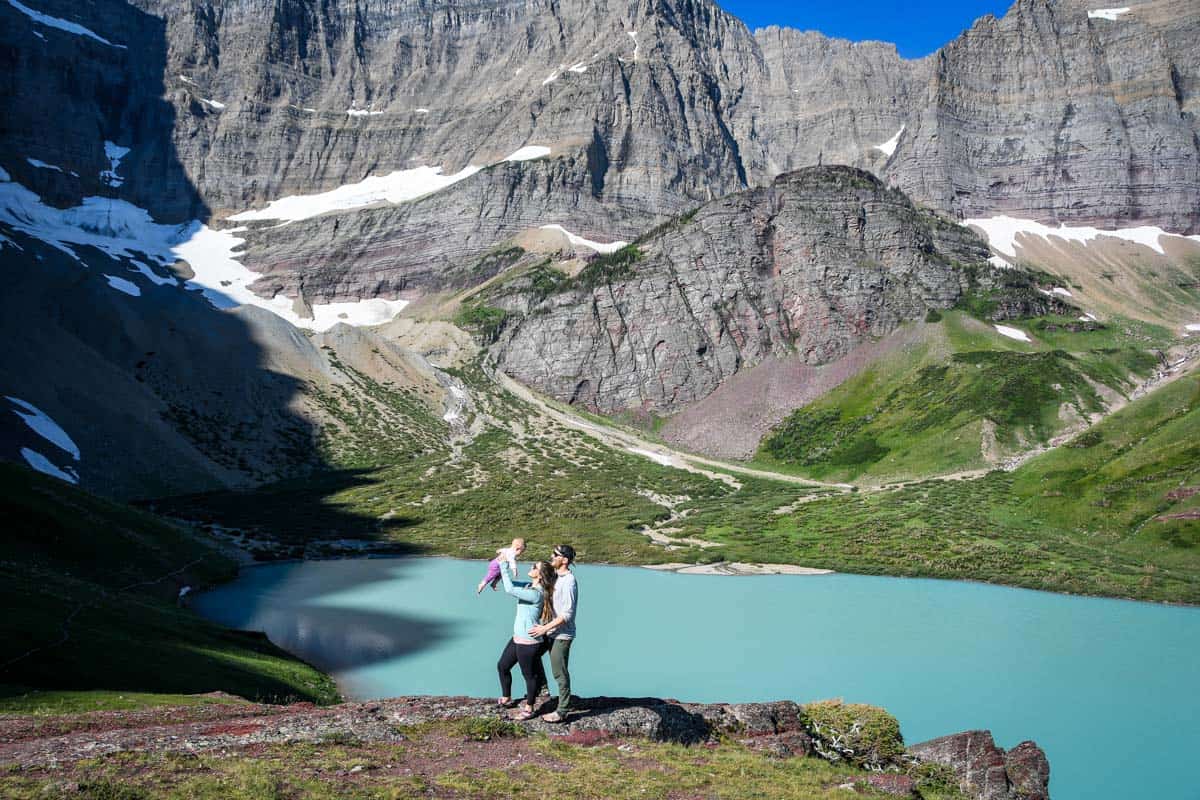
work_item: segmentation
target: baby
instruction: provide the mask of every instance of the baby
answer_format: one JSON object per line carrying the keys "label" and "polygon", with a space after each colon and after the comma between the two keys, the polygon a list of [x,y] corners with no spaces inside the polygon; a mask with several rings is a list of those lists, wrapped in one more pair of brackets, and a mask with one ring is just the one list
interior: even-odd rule
{"label": "baby", "polygon": [[497,549],[497,556],[489,562],[488,570],[484,578],[477,587],[477,594],[482,592],[485,586],[490,584],[493,590],[496,590],[501,578],[500,570],[504,566],[508,567],[515,578],[517,574],[516,559],[525,551],[525,540],[521,538],[514,538],[510,547]]}

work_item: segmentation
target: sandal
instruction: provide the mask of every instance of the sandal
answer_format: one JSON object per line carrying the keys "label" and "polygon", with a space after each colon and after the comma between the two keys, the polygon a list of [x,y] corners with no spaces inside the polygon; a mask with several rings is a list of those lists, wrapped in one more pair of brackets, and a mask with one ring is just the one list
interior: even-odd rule
{"label": "sandal", "polygon": [[565,716],[561,715],[556,711],[541,717],[542,721],[556,724],[565,722]]}
{"label": "sandal", "polygon": [[526,721],[532,719],[536,716],[532,710],[519,710],[509,715],[509,719],[513,721]]}
{"label": "sandal", "polygon": [[511,708],[516,704],[511,698],[501,697],[497,699],[497,705],[502,708]]}

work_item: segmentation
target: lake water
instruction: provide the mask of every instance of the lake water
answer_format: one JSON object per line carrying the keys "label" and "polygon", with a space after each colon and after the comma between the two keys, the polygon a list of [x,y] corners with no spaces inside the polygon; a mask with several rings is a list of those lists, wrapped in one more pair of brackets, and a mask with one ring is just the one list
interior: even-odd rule
{"label": "lake water", "polygon": [[[899,718],[908,743],[973,728],[989,728],[1002,748],[1033,738],[1048,752],[1054,800],[1087,800],[1143,798],[1194,800],[1199,797],[1192,760],[1200,743],[1200,609],[1068,596],[960,582],[852,576],[685,576],[642,569],[585,566],[579,568],[579,635],[572,651],[572,684],[581,695],[655,696],[702,702],[840,698],[883,706]],[[199,612],[231,627],[265,631],[278,645],[335,674],[347,694],[362,699],[408,694],[498,695],[494,663],[511,632],[515,602],[501,592],[474,593],[487,565],[482,562],[424,558],[346,560],[270,565],[244,570],[238,580],[195,599]],[[514,670],[515,692],[523,683]]]}

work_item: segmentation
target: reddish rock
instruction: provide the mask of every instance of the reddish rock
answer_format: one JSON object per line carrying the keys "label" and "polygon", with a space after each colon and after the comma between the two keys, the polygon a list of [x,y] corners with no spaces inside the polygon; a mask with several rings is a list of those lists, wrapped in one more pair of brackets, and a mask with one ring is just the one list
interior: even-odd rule
{"label": "reddish rock", "polygon": [[941,764],[951,767],[958,777],[961,790],[977,800],[1048,800],[1048,786],[1049,766],[1044,754],[1034,742],[1023,742],[1008,753],[996,746],[990,731],[975,730],[941,737],[909,747],[909,753],[921,761]]}
{"label": "reddish rock", "polygon": [[1004,757],[1009,781],[1012,786],[1013,797],[1017,800],[1049,800],[1048,788],[1050,769],[1048,761],[1043,751],[1033,741],[1025,741],[1008,751]]}
{"label": "reddish rock", "polygon": [[868,776],[865,782],[875,789],[897,797],[912,797],[915,791],[916,781],[909,776],[897,773],[876,773]]}

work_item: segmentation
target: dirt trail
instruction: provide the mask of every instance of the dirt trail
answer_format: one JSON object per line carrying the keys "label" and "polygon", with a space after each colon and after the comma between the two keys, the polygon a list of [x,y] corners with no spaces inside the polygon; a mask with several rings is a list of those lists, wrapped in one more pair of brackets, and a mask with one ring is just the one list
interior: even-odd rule
{"label": "dirt trail", "polygon": [[500,371],[494,371],[493,376],[502,388],[536,407],[562,425],[586,434],[611,447],[648,458],[661,464],[701,474],[711,479],[721,481],[734,488],[742,486],[734,476],[741,475],[810,487],[848,491],[853,488],[851,484],[823,482],[786,474],[756,469],[718,460],[682,452],[661,444],[647,440],[627,431],[594,423],[564,411]]}
{"label": "dirt trail", "polygon": [[734,476],[739,475],[798,485],[846,492],[856,488],[866,492],[889,491],[920,483],[926,480],[966,480],[980,477],[995,469],[1012,471],[1033,458],[1058,447],[1125,407],[1129,403],[1189,373],[1200,359],[1200,344],[1187,343],[1181,355],[1178,350],[1169,358],[1170,362],[1136,386],[1128,395],[1111,404],[1104,412],[1094,415],[1081,426],[1073,426],[1056,436],[1048,443],[1008,457],[997,465],[880,484],[855,484],[823,482],[792,475],[747,467],[737,464],[683,452],[662,444],[644,439],[628,431],[591,422],[562,409],[500,371],[492,372],[493,377],[502,388],[534,406],[564,426],[584,433],[614,448],[645,457],[662,464],[698,473],[736,488],[742,487]]}

